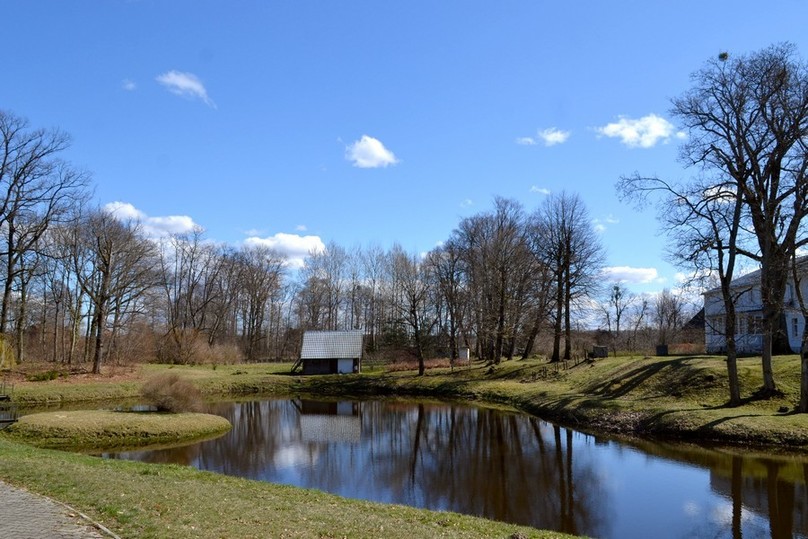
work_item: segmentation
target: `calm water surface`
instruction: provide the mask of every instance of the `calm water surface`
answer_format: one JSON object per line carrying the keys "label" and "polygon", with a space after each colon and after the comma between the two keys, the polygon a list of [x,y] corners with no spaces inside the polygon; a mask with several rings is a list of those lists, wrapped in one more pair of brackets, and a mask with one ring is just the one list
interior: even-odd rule
{"label": "calm water surface", "polygon": [[387,401],[347,402],[320,402],[301,400],[271,400],[217,405],[213,411],[228,418],[235,428],[221,438],[178,448],[105,454],[106,457],[183,464],[234,476],[319,489],[348,497],[453,511],[542,528],[602,538],[695,537],[753,538],[758,537],[808,537],[808,457],[747,457],[687,445],[650,443],[627,445],[562,428],[526,415],[450,404],[418,404]]}

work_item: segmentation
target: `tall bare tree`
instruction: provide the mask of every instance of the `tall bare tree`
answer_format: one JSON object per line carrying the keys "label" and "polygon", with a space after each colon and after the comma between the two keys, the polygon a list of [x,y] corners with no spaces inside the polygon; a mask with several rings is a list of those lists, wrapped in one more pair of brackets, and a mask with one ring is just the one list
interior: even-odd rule
{"label": "tall bare tree", "polygon": [[391,259],[392,273],[401,290],[401,297],[397,305],[399,316],[409,330],[418,363],[419,375],[423,375],[425,371],[424,354],[424,340],[429,336],[437,321],[437,316],[432,308],[434,304],[435,288],[430,280],[427,265],[416,256],[405,252],[398,246],[394,246],[391,252]]}
{"label": "tall bare tree", "polygon": [[543,263],[552,272],[554,295],[554,335],[551,361],[558,361],[562,358],[560,345],[563,337],[564,343],[563,359],[571,359],[571,313],[577,299],[597,295],[599,282],[598,278],[604,261],[604,251],[585,206],[578,195],[563,193],[556,195],[551,195],[541,207],[537,209],[532,218],[535,222],[534,231],[537,236],[533,243],[541,248],[540,256]]}
{"label": "tall bare tree", "polygon": [[239,257],[241,290],[242,294],[240,305],[246,356],[248,360],[256,360],[262,348],[261,344],[266,338],[266,328],[267,316],[271,313],[270,304],[278,295],[281,291],[284,259],[279,253],[265,247],[252,247],[242,249]]}
{"label": "tall bare tree", "polygon": [[447,332],[449,339],[449,349],[450,361],[453,365],[458,356],[459,338],[463,331],[464,323],[465,301],[463,295],[462,255],[461,250],[452,238],[444,244],[430,252],[426,261],[435,277],[441,295],[446,305]]}
{"label": "tall bare tree", "polygon": [[116,326],[111,323],[123,308],[128,307],[148,290],[156,286],[158,278],[155,247],[153,243],[142,236],[138,223],[121,221],[105,210],[93,209],[81,215],[73,227],[71,237],[71,261],[77,282],[90,301],[91,322],[89,329],[92,340],[93,373],[100,373],[110,335],[107,330]]}
{"label": "tall bare tree", "polygon": [[634,201],[641,207],[654,195],[659,195],[658,212],[664,229],[671,239],[669,254],[674,263],[693,271],[693,279],[706,283],[715,276],[719,280],[724,316],[718,321],[705,321],[713,325],[712,331],[724,336],[727,359],[729,394],[729,405],[734,406],[740,404],[740,387],[738,378],[736,333],[737,323],[736,308],[737,292],[731,284],[734,277],[742,240],[742,216],[743,202],[738,185],[731,182],[710,182],[700,178],[684,185],[677,185],[658,178],[635,175],[620,178],[617,187],[621,198]]}
{"label": "tall bare tree", "polygon": [[476,329],[478,355],[495,364],[499,363],[504,355],[510,357],[513,352],[512,344],[524,320],[523,293],[526,286],[528,274],[532,269],[532,257],[526,231],[526,218],[523,208],[518,202],[496,196],[494,211],[480,214],[464,219],[453,234],[453,241],[462,248],[464,266]]}
{"label": "tall bare tree", "polygon": [[666,288],[658,294],[654,303],[653,318],[657,328],[657,343],[663,345],[668,345],[676,333],[683,326],[684,307],[684,303],[681,297],[676,295]]}
{"label": "tall bare tree", "polygon": [[84,197],[89,177],[57,156],[69,147],[69,136],[58,130],[31,129],[26,120],[0,109],[0,234],[2,238],[0,254],[4,260],[2,298],[0,302],[0,334],[7,332],[12,295],[15,288],[19,291],[27,285],[26,278],[30,278],[30,264],[25,264],[23,259],[36,250],[43,235],[51,227],[65,222],[71,207]]}
{"label": "tall bare tree", "polygon": [[633,294],[622,284],[618,282],[613,284],[608,290],[609,294],[605,304],[602,307],[604,319],[610,338],[612,345],[612,352],[616,356],[618,347],[622,345],[622,330],[624,325],[626,313],[637,300],[637,296]]}
{"label": "tall bare tree", "polygon": [[681,149],[685,163],[699,167],[719,178],[720,185],[731,182],[744,204],[744,220],[748,223],[757,242],[755,250],[744,250],[744,254],[761,264],[761,290],[765,328],[762,353],[763,391],[770,394],[776,391],[772,367],[773,339],[779,328],[790,260],[797,249],[808,243],[808,237],[804,233],[803,219],[808,211],[808,182],[805,177],[808,164],[808,70],[791,44],[778,44],[748,55],[730,56],[725,53],[710,61],[693,76],[693,87],[681,97],[673,100],[673,112],[689,131],[689,140]]}

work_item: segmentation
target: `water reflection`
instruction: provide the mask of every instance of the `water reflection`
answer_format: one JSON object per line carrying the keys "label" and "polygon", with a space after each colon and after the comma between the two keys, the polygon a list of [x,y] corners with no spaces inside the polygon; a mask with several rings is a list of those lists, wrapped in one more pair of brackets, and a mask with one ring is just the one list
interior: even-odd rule
{"label": "water reflection", "polygon": [[218,404],[213,411],[231,420],[235,428],[222,438],[178,448],[105,455],[110,457],[185,464],[225,474],[319,489],[350,497],[460,512],[494,519],[595,537],[805,537],[808,532],[808,459],[747,457],[688,445],[640,443],[632,445],[596,438],[522,415],[447,404],[385,402],[320,402],[300,400],[268,401]]}

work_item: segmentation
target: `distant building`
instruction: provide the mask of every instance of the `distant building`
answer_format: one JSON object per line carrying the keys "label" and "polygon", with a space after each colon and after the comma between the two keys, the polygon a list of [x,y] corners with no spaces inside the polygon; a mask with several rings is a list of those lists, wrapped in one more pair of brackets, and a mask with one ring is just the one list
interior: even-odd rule
{"label": "distant building", "polygon": [[300,357],[298,361],[293,368],[293,372],[300,366],[303,374],[336,374],[357,373],[361,371],[361,365],[363,346],[363,331],[308,331],[304,333]]}
{"label": "distant building", "polygon": [[[758,270],[747,274],[732,281],[731,287],[735,300],[737,321],[735,338],[738,352],[754,354],[762,352],[764,322],[760,278],[762,273]],[[779,329],[773,337],[773,353],[795,353],[799,351],[804,330],[804,322],[795,291],[793,279],[789,278],[785,293]],[[705,348],[708,353],[719,353],[726,351],[725,324],[725,312],[720,287],[705,292],[704,297]],[[808,257],[803,257],[798,262],[798,272],[808,277]],[[808,278],[802,284],[802,296],[808,301]]]}

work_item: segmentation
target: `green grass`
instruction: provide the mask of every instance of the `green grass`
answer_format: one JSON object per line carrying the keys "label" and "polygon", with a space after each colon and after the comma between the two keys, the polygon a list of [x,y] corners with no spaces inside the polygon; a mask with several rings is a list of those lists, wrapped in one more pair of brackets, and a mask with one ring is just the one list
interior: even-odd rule
{"label": "green grass", "polygon": [[560,538],[568,536],[451,513],[422,510],[398,505],[388,505],[347,499],[317,491],[246,480],[196,470],[188,467],[109,460],[75,454],[40,449],[0,439],[0,477],[9,482],[52,497],[76,507],[123,537],[136,538],[330,538],[334,537],[410,539],[418,537],[473,538]]}
{"label": "green grass", "polygon": [[22,416],[19,421],[0,432],[0,436],[39,447],[78,450],[89,450],[119,448],[132,448],[160,444],[173,444],[221,435],[232,428],[228,420],[216,415],[193,413],[170,414],[137,412],[122,412],[99,410],[82,411],[61,411],[40,413]]}

